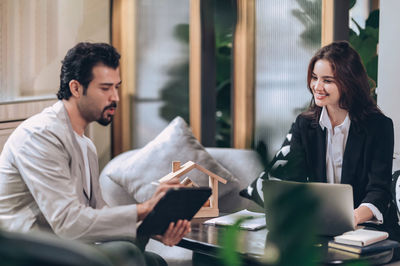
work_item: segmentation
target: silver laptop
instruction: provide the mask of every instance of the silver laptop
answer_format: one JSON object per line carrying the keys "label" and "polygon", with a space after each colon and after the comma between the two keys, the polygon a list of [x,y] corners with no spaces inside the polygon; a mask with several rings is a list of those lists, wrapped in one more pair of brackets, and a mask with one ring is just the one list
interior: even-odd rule
{"label": "silver laptop", "polygon": [[[266,194],[268,191],[274,193],[278,191],[283,191],[293,189],[297,186],[304,186],[315,195],[319,202],[319,207],[316,214],[317,220],[315,221],[316,231],[317,235],[335,236],[355,229],[354,223],[353,204],[353,193],[351,185],[345,184],[310,183],[304,183],[287,181],[273,180],[264,180],[263,188],[264,192],[264,199],[268,198]],[[266,215],[268,218],[268,210]]]}

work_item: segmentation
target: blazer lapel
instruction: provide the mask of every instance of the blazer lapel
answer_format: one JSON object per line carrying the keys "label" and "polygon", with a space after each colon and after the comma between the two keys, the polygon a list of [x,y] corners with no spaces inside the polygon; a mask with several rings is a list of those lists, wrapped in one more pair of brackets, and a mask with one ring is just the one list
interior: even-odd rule
{"label": "blazer lapel", "polygon": [[97,187],[97,178],[93,178],[96,176],[98,176],[98,166],[97,160],[93,159],[97,156],[96,155],[88,146],[88,160],[90,171],[91,192],[92,194],[90,198],[90,205],[91,207],[95,207],[96,203],[96,191],[93,189]]}
{"label": "blazer lapel", "polygon": [[66,110],[62,101],[58,101],[56,105],[57,110],[62,113],[64,117],[63,117],[65,121],[68,126],[70,136],[72,140],[73,147],[72,149],[77,162],[79,166],[79,170],[80,176],[77,178],[80,178],[82,183],[83,191],[83,193],[87,199],[88,201],[90,198],[90,196],[88,192],[88,185],[86,181],[86,173],[84,164],[83,155],[82,151],[78,142],[76,139],[70,120]]}
{"label": "blazer lapel", "polygon": [[361,154],[362,154],[363,144],[365,141],[366,134],[358,127],[352,123],[350,127],[348,138],[347,140],[343,157],[342,174],[341,179],[341,183],[347,184],[351,184],[355,176],[357,167],[356,166]]}
{"label": "blazer lapel", "polygon": [[315,177],[311,177],[311,181],[326,182],[326,130],[322,130],[319,124],[311,124],[309,129],[308,138],[308,144],[310,148],[310,153],[309,151],[311,161],[310,165],[314,166],[314,169],[309,169],[310,172],[314,173]]}
{"label": "blazer lapel", "polygon": [[89,148],[88,149],[88,158],[90,170],[91,178],[90,177],[91,183],[91,192],[90,203],[89,201],[90,206],[97,209],[101,208],[106,205],[106,204],[103,199],[100,188],[99,181],[99,170],[97,154],[94,152]]}
{"label": "blazer lapel", "polygon": [[82,182],[83,190],[84,193],[87,199],[90,199],[90,196],[88,192],[88,185],[86,179],[86,174],[83,156],[83,154],[79,144],[76,139],[75,135],[73,134],[72,133],[72,138],[73,144],[75,148],[75,153],[78,163],[80,170],[80,177]]}

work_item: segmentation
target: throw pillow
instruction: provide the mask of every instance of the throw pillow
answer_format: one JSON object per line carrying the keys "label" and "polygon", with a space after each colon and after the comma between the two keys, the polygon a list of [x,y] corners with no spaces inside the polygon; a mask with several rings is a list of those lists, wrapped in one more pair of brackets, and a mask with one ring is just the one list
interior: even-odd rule
{"label": "throw pillow", "polygon": [[[107,166],[105,170],[107,175],[117,184],[126,190],[130,196],[134,198],[137,202],[142,202],[149,199],[156,190],[156,186],[150,183],[157,180],[171,172],[171,165],[172,161],[180,161],[182,165],[188,161],[192,161],[227,180],[227,184],[219,184],[219,196],[221,197],[229,192],[233,189],[238,186],[238,180],[227,170],[214,159],[210,155],[193,135],[190,129],[186,123],[181,117],[177,117],[153,140],[144,147],[130,156],[126,156],[128,152],[113,159]],[[187,174],[191,180],[201,186],[208,186],[208,176],[200,171],[194,170]]]}
{"label": "throw pillow", "polygon": [[396,216],[400,217],[400,177],[399,179],[400,173],[400,160],[394,156],[393,162],[392,173],[391,191],[392,197],[392,201],[394,205],[395,206],[396,206],[397,213],[398,215]]}
{"label": "throw pillow", "polygon": [[398,214],[400,214],[400,180],[399,178],[400,174],[400,170],[396,170],[392,175],[391,191],[392,195],[392,202],[395,204],[396,208]]}
{"label": "throw pillow", "polygon": [[288,158],[290,151],[290,143],[292,135],[290,130],[285,139],[280,149],[276,154],[270,163],[266,168],[247,188],[240,191],[240,195],[251,200],[252,200],[264,208],[264,197],[262,187],[263,180],[268,179],[282,179],[286,174],[285,172],[286,170],[284,166],[288,163]]}

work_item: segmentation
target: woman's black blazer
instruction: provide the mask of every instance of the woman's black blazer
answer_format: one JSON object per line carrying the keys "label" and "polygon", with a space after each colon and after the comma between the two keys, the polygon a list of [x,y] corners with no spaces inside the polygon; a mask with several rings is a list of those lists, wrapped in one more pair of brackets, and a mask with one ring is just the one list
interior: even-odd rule
{"label": "woman's black blazer", "polygon": [[[362,203],[370,203],[377,207],[383,215],[385,214],[391,199],[390,187],[392,171],[392,166],[394,143],[394,136],[393,123],[391,119],[379,113],[369,115],[363,122],[351,122],[350,128],[343,157],[341,183],[352,185],[354,197],[354,207],[356,208]],[[327,182],[326,173],[326,130],[322,130],[318,122],[302,114],[297,117],[297,118],[291,129],[290,151],[288,155],[288,162],[283,173],[282,178],[290,180],[308,182]]]}

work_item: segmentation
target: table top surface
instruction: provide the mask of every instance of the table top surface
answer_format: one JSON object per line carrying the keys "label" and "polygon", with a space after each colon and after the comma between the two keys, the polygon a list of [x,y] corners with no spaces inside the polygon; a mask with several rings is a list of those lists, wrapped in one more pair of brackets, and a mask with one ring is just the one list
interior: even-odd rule
{"label": "table top surface", "polygon": [[[205,221],[209,219],[205,218],[202,218],[200,219],[193,219],[191,223],[191,232],[184,237],[178,246],[192,250],[195,252],[211,256],[218,256],[218,252],[222,249],[219,241],[226,230],[226,227],[202,224]],[[393,250],[391,250],[363,255],[356,254],[327,247],[327,242],[332,238],[322,237],[316,247],[321,248],[322,259],[321,263],[337,264],[354,260],[366,259],[374,264],[386,263],[390,261],[393,255]],[[245,258],[256,260],[263,257],[268,229],[260,229],[260,230],[254,231],[240,230],[238,239],[237,252]]]}

